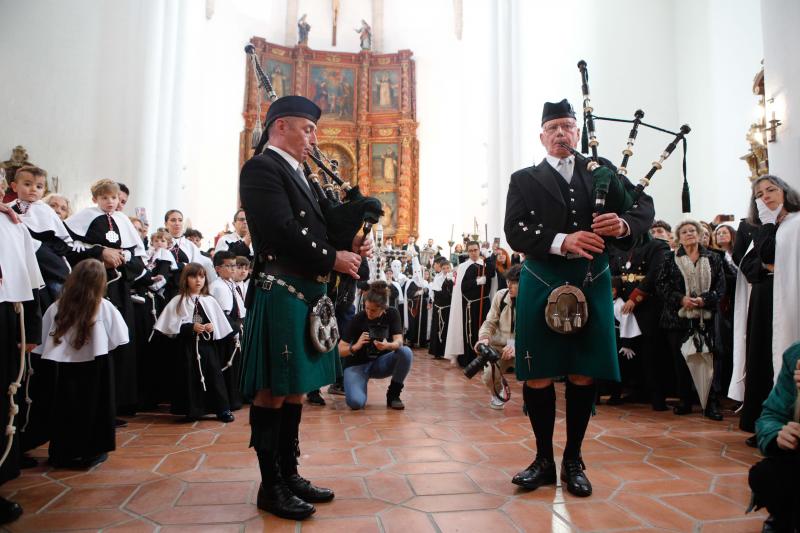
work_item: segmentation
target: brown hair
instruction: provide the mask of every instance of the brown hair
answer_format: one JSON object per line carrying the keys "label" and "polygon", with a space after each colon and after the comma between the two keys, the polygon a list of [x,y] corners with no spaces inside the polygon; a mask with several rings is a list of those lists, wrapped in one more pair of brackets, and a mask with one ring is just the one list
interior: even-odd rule
{"label": "brown hair", "polygon": [[239,266],[246,266],[249,268],[251,265],[250,261],[247,257],[243,256],[236,256],[236,265]]}
{"label": "brown hair", "polygon": [[46,179],[48,175],[47,172],[39,167],[31,165],[25,165],[16,170],[13,181],[15,181],[21,173],[27,173],[31,174],[35,178],[40,177]]}
{"label": "brown hair", "polygon": [[101,262],[95,259],[88,259],[78,263],[66,280],[59,302],[58,311],[55,318],[55,330],[52,334],[56,345],[60,344],[63,336],[69,331],[74,329],[72,347],[78,350],[90,341],[91,329],[94,323],[100,304],[105,292],[107,279],[105,268]]}
{"label": "brown hair", "polygon": [[164,223],[166,224],[173,213],[177,213],[181,215],[182,219],[183,217],[183,213],[179,210],[175,209],[171,209],[166,212],[166,213],[164,217]]}
{"label": "brown hair", "polygon": [[[180,299],[178,303],[179,308],[183,304],[183,299],[191,296],[188,285],[188,278],[200,276],[206,279],[206,273],[204,267],[197,263],[187,263],[182,270],[179,283],[179,289]],[[201,289],[200,294],[205,296],[209,295],[208,283],[205,283]]]}
{"label": "brown hair", "polygon": [[96,198],[101,195],[106,194],[119,194],[120,188],[118,184],[112,180],[108,179],[101,179],[93,182],[90,189],[93,198]]}
{"label": "brown hair", "polygon": [[166,241],[167,245],[171,245],[173,239],[171,235],[166,230],[160,229],[150,235],[151,240],[160,239]]}
{"label": "brown hair", "polygon": [[780,188],[784,194],[784,202],[783,207],[788,212],[795,212],[800,211],[800,194],[782,179],[776,176],[767,174],[760,177],[753,182],[751,188],[752,191],[750,203],[749,214],[747,220],[751,225],[760,226],[761,224],[758,214],[758,209],[755,200],[756,187],[763,181],[768,181]]}
{"label": "brown hair", "polygon": [[374,303],[384,309],[388,307],[390,292],[388,283],[384,281],[378,280],[369,284],[369,287],[363,296],[363,301]]}

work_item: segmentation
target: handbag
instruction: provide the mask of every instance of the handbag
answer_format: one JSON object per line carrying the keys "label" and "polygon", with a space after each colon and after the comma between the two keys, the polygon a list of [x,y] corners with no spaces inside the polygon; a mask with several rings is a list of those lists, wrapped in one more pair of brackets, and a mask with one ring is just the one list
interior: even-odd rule
{"label": "handbag", "polygon": [[582,290],[573,285],[565,284],[552,290],[548,296],[544,312],[547,325],[554,332],[567,335],[577,333],[585,327],[588,321],[589,315],[586,297]]}

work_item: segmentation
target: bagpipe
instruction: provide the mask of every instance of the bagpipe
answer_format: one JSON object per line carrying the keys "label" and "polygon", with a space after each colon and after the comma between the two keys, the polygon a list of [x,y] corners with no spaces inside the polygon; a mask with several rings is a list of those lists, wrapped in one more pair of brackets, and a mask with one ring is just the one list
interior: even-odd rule
{"label": "bagpipe", "polygon": [[[352,186],[341,178],[338,169],[338,161],[329,159],[314,145],[314,151],[307,155],[319,170],[315,174],[307,162],[303,162],[304,173],[319,201],[320,207],[327,222],[328,236],[332,242],[349,248],[353,240],[361,230],[365,237],[371,233],[372,225],[378,222],[383,213],[381,201],[377,198],[363,195],[357,186]],[[263,130],[261,124],[261,99],[265,98],[271,102],[275,101],[277,97],[269,77],[262,67],[252,44],[248,44],[244,49],[250,58],[260,90],[259,115],[252,135],[252,146],[258,151],[259,147],[263,148]]]}
{"label": "bagpipe", "polygon": [[[632,207],[649,184],[655,173],[663,167],[663,163],[672,153],[680,142],[683,146],[683,174],[682,211],[687,214],[691,210],[689,189],[686,177],[686,136],[692,129],[686,124],[681,126],[679,132],[674,132],[643,122],[644,112],[640,109],[635,111],[633,120],[596,116],[592,105],[589,87],[587,63],[582,59],[577,65],[581,76],[581,87],[583,99],[583,124],[581,153],[564,143],[560,144],[576,157],[576,161],[587,166],[593,177],[593,194],[595,201],[595,210],[598,214],[608,212],[623,213]],[[646,174],[633,189],[626,188],[620,176],[628,176],[628,167],[640,125],[675,136],[663,151]],[[633,124],[625,147],[622,151],[623,159],[615,173],[613,168],[603,164],[598,155],[598,144],[595,128],[595,120],[601,120]],[[591,157],[584,156],[591,151]]]}

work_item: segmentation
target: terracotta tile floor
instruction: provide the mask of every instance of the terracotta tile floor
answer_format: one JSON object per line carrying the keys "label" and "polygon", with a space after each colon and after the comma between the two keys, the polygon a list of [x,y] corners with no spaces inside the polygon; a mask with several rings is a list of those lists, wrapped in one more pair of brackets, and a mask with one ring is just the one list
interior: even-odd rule
{"label": "terracotta tile floor", "polygon": [[[759,532],[764,514],[743,514],[750,497],[746,481],[748,466],[758,460],[757,453],[743,444],[746,435],[737,431],[735,416],[728,412],[725,422],[711,422],[696,414],[685,417],[651,411],[648,406],[600,407],[590,425],[583,451],[595,492],[591,498],[578,500],[559,488],[545,487],[533,492],[518,492],[509,479],[532,460],[535,446],[527,417],[522,416],[519,385],[514,385],[513,398],[503,412],[488,409],[488,396],[478,378],[468,382],[459,372],[419,352],[403,395],[407,408],[403,412],[387,410],[384,405],[386,382],[372,382],[367,410],[350,412],[341,396],[328,397],[326,408],[305,406],[301,431],[301,473],[338,493],[333,503],[320,505],[314,518],[301,524],[277,519],[259,512],[254,505],[259,477],[255,455],[248,449],[247,409],[237,412],[237,421],[226,426],[213,420],[181,425],[166,413],[137,416],[118,435],[118,450],[103,464],[87,472],[37,467],[3,486],[0,493],[21,503],[26,511],[8,531],[232,531],[385,533],[649,530]],[[564,445],[563,387],[559,386],[559,409],[556,433],[557,456]],[[45,448],[36,451],[37,457],[46,457]]]}

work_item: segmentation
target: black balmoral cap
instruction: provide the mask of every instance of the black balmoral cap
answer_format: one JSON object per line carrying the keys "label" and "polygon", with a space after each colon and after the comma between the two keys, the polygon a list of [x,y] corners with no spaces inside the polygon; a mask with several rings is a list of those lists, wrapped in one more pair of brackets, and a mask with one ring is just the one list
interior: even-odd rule
{"label": "black balmoral cap", "polygon": [[562,118],[576,118],[575,112],[571,104],[565,99],[564,99],[557,103],[545,102],[542,113],[542,125],[551,120]]}
{"label": "black balmoral cap", "polygon": [[306,118],[316,123],[319,119],[321,115],[321,110],[313,101],[301,96],[292,95],[282,97],[274,101],[270,106],[267,112],[264,128],[265,134],[272,122],[279,118],[291,116]]}

